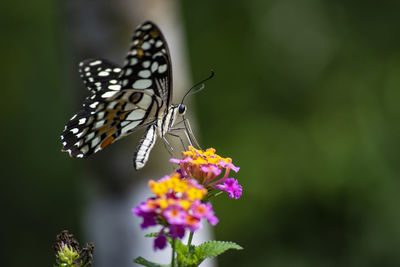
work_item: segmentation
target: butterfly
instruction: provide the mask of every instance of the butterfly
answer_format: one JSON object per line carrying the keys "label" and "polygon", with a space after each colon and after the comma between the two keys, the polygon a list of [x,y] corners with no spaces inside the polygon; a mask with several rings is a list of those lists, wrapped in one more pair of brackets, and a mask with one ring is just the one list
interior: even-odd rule
{"label": "butterfly", "polygon": [[[85,85],[90,92],[89,96],[85,99],[82,110],[75,114],[66,125],[61,137],[62,151],[68,152],[71,157],[83,158],[102,150],[111,144],[140,128],[147,127],[134,156],[134,166],[136,170],[140,169],[145,166],[151,150],[155,143],[157,136],[163,139],[169,145],[165,137],[166,133],[170,134],[177,117],[185,114],[186,108],[185,104],[172,104],[172,74],[170,54],[166,41],[160,30],[154,23],[147,21],[137,27],[132,38],[131,46],[122,68],[104,59],[89,59],[79,63],[79,71]],[[189,139],[187,131],[186,135]]]}

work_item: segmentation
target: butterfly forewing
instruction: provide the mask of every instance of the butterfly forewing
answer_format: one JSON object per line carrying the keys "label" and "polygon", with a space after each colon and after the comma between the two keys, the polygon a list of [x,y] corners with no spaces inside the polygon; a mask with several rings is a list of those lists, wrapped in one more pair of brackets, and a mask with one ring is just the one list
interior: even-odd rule
{"label": "butterfly forewing", "polygon": [[126,58],[121,77],[122,89],[137,89],[154,94],[162,100],[166,108],[171,104],[172,94],[172,74],[171,63],[168,46],[161,32],[156,25],[150,22],[145,22],[136,29],[131,44],[130,50]]}
{"label": "butterfly forewing", "polygon": [[154,123],[159,113],[166,109],[170,103],[172,95],[171,88],[172,82],[170,56],[165,40],[160,31],[152,22],[146,22],[139,26],[135,31],[132,43],[123,68],[102,59],[91,59],[83,61],[80,65],[81,76],[86,86],[92,94],[86,98],[82,110],[72,117],[61,136],[63,147],[63,151],[67,151],[72,157],[85,157],[106,147],[139,127]]}

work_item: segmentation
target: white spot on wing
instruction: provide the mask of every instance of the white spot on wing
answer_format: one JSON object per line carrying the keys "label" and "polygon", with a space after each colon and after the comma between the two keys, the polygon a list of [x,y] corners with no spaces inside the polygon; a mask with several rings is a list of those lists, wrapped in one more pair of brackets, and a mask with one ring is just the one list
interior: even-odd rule
{"label": "white spot on wing", "polygon": [[146,24],[142,26],[141,29],[143,30],[147,30],[151,29],[152,25],[150,24]]}
{"label": "white spot on wing", "polygon": [[142,49],[144,50],[148,50],[150,48],[150,44],[148,42],[144,42],[142,45]]}
{"label": "white spot on wing", "polygon": [[149,70],[141,70],[138,74],[138,76],[142,78],[146,78],[150,77],[151,73]]}
{"label": "white spot on wing", "polygon": [[86,145],[80,149],[82,153],[86,154],[88,152],[89,148],[89,147],[90,146]]}
{"label": "white spot on wing", "polygon": [[157,48],[161,47],[163,43],[161,40],[158,40],[155,45]]}
{"label": "white spot on wing", "polygon": [[129,122],[131,123],[127,125],[121,129],[121,133],[122,135],[127,133],[129,131],[136,127],[141,121],[135,121],[133,122]]}
{"label": "white spot on wing", "polygon": [[151,86],[152,84],[152,80],[150,79],[142,79],[135,81],[132,85],[132,87],[135,89],[145,89]]}
{"label": "white spot on wing", "polygon": [[74,134],[78,133],[79,131],[79,129],[78,128],[74,128],[69,131],[72,132]]}
{"label": "white spot on wing", "polygon": [[167,65],[165,63],[164,65],[160,65],[158,69],[159,74],[160,73],[164,73],[167,69]]}
{"label": "white spot on wing", "polygon": [[91,66],[94,66],[100,64],[101,64],[102,61],[98,60],[94,61],[88,64]]}
{"label": "white spot on wing", "polygon": [[100,120],[104,118],[105,112],[103,111],[98,113],[97,114],[97,119]]}
{"label": "white spot on wing", "polygon": [[107,76],[109,75],[109,72],[106,71],[102,71],[97,74],[100,76],[104,76],[102,77]]}
{"label": "white spot on wing", "polygon": [[151,71],[154,72],[157,70],[159,64],[157,64],[159,63],[155,61],[155,63],[154,61],[151,67]]}
{"label": "white spot on wing", "polygon": [[96,107],[99,103],[100,102],[95,102],[91,104],[90,107],[92,108],[96,108]]}
{"label": "white spot on wing", "polygon": [[148,68],[150,65],[150,61],[144,61],[142,64],[142,65],[144,68]]}
{"label": "white spot on wing", "polygon": [[89,141],[91,139],[96,135],[94,134],[96,133],[92,132],[85,137],[85,142]]}
{"label": "white spot on wing", "polygon": [[88,130],[88,128],[86,128],[78,134],[76,136],[77,138],[81,138],[81,136],[83,136]]}
{"label": "white spot on wing", "polygon": [[84,140],[80,140],[74,144],[74,146],[79,147],[82,145],[83,141]]}
{"label": "white spot on wing", "polygon": [[92,142],[92,147],[94,147],[100,143],[101,138],[99,136],[95,138]]}
{"label": "white spot on wing", "polygon": [[114,109],[114,108],[117,104],[119,102],[115,101],[112,101],[114,102],[110,102],[107,107],[107,109]]}
{"label": "white spot on wing", "polygon": [[95,123],[94,128],[96,129],[102,127],[105,123],[105,121],[103,120],[101,121],[99,121]]}
{"label": "white spot on wing", "polygon": [[[108,98],[113,96],[118,92],[114,91],[109,91],[107,92],[102,94],[102,98]],[[109,86],[109,88],[113,86],[115,86],[113,85],[111,86]]]}
{"label": "white spot on wing", "polygon": [[121,88],[121,86],[119,85],[115,85],[117,84],[108,86],[109,89],[112,90],[120,90]]}
{"label": "white spot on wing", "polygon": [[138,110],[135,110],[129,113],[129,114],[126,118],[127,121],[133,121],[140,120],[144,117],[145,111],[140,109],[136,109]]}
{"label": "white spot on wing", "polygon": [[126,76],[130,76],[131,75],[133,71],[132,68],[127,68],[124,74]]}
{"label": "white spot on wing", "polygon": [[135,58],[131,58],[130,63],[131,66],[135,65],[136,63],[137,65],[138,59],[134,57]]}

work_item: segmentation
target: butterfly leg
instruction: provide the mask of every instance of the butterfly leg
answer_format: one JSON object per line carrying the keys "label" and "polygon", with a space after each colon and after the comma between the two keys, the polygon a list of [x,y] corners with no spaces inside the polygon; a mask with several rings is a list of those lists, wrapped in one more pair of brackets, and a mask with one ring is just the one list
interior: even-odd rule
{"label": "butterfly leg", "polygon": [[196,146],[196,147],[201,149],[201,148],[192,130],[189,120],[185,118],[183,118],[183,119],[185,126],[185,133],[187,136],[191,144],[191,146],[193,146],[192,142],[192,138],[194,142]]}
{"label": "butterfly leg", "polygon": [[165,137],[164,135],[162,138],[164,142],[164,145],[170,154],[171,156],[172,154],[174,149],[173,148]]}
{"label": "butterfly leg", "polygon": [[[186,138],[188,141],[190,146],[194,146],[193,145],[192,141],[189,135],[188,134],[187,128],[183,127],[180,127],[176,128],[170,129],[170,131],[168,134],[172,135],[170,134],[170,132],[174,131],[183,131],[185,134]],[[173,135],[174,136],[179,137],[183,145],[183,141],[181,137],[177,135]],[[185,145],[182,146],[186,149]]]}
{"label": "butterfly leg", "polygon": [[[173,128],[169,130],[172,131],[183,130],[190,145],[191,146],[195,147],[195,146],[200,149],[202,149],[201,148],[196,138],[195,137],[191,127],[188,119],[184,118],[173,126],[175,127]],[[177,126],[183,123],[184,125],[184,127],[176,127]],[[194,143],[195,145],[192,144]]]}
{"label": "butterfly leg", "polygon": [[[173,134],[169,132],[168,135],[178,138],[179,138],[180,141],[182,145],[184,150],[186,149],[185,145],[182,138],[178,135],[174,134]],[[173,128],[175,129],[171,129],[174,130],[182,130],[185,128]]]}

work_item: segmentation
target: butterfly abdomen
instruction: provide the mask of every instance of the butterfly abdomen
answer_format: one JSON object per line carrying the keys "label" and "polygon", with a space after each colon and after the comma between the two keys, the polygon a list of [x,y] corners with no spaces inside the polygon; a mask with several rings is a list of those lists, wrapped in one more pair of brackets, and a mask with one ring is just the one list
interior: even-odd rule
{"label": "butterfly abdomen", "polygon": [[152,124],[154,125],[151,125],[147,128],[146,132],[140,141],[134,156],[134,168],[137,170],[143,168],[148,159],[150,152],[154,145],[156,140],[156,125]]}

